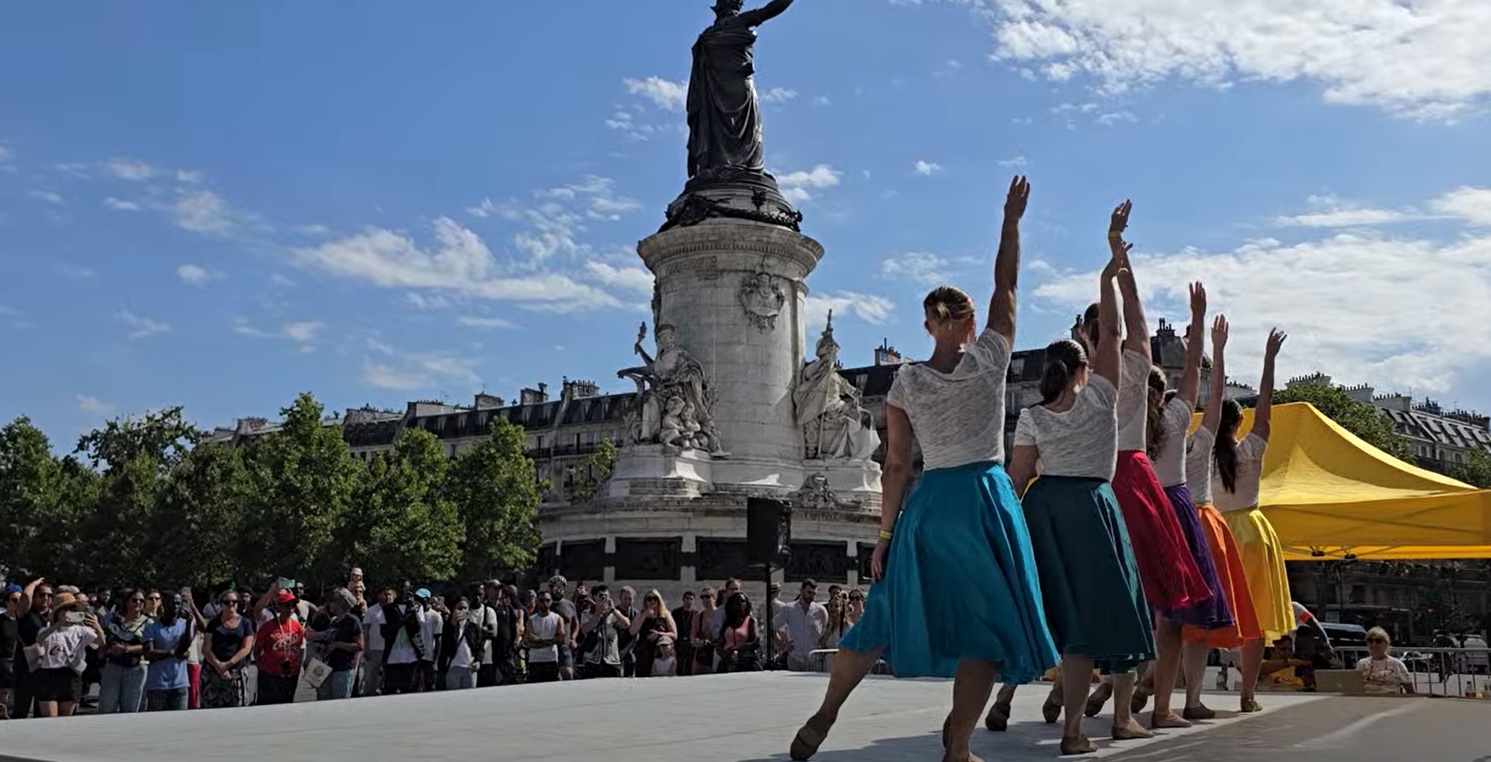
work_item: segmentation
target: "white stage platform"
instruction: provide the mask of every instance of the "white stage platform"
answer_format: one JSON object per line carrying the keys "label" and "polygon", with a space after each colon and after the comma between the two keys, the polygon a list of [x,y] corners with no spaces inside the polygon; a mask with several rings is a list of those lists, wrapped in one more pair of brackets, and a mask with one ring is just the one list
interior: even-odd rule
{"label": "white stage platform", "polygon": [[[826,675],[759,673],[670,679],[586,681],[241,709],[0,722],[0,760],[59,762],[139,762],[273,759],[277,762],[344,760],[523,760],[644,760],[648,762],[783,761],[792,735],[821,699]],[[894,762],[940,758],[939,728],[951,703],[949,682],[870,678],[859,688],[815,760],[819,762]],[[999,735],[979,728],[972,750],[990,760],[1047,760],[1058,756],[1058,730],[1041,720],[1039,709],[1048,687],[1028,686],[1017,695],[1009,731]],[[1236,694],[1211,694],[1207,700],[1219,713],[1219,720],[1185,730],[1164,731],[1160,739],[1116,744],[1106,740],[1111,717],[1087,719],[1087,732],[1100,746],[1099,758],[1265,715],[1235,715],[1221,710],[1236,708]],[[1313,695],[1263,694],[1260,700],[1274,711],[1317,700]]]}

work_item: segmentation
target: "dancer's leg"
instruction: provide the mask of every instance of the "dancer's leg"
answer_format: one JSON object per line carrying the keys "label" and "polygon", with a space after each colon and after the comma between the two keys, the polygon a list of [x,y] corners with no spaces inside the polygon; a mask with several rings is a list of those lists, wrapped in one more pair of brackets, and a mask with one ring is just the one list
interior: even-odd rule
{"label": "dancer's leg", "polygon": [[1152,671],[1153,681],[1150,689],[1153,696],[1154,706],[1151,726],[1156,727],[1184,727],[1189,725],[1171,710],[1171,700],[1180,667],[1183,649],[1182,628],[1179,622],[1157,616],[1157,657]]}
{"label": "dancer's leg", "polygon": [[1006,730],[1008,721],[1010,717],[1012,700],[1018,686],[1013,684],[1002,684],[996,696],[995,701],[990,708],[985,720],[985,725],[988,730],[996,732],[1002,732]]}
{"label": "dancer's leg", "polygon": [[1244,711],[1257,711],[1249,706],[1255,704],[1255,692],[1261,668],[1264,649],[1264,642],[1261,638],[1246,642],[1242,649],[1242,657],[1241,676],[1242,682],[1241,699]]}
{"label": "dancer's leg", "polygon": [[878,661],[880,653],[878,649],[873,652],[838,651],[835,656],[825,697],[819,709],[799,731],[791,746],[790,752],[791,758],[800,762],[807,759],[815,753],[836,720],[840,709],[853,691]]}
{"label": "dancer's leg", "polygon": [[1055,723],[1060,718],[1067,694],[1064,689],[1066,682],[1066,660],[1064,656],[1057,666],[1051,689],[1042,707],[1043,718],[1047,724]]}
{"label": "dancer's leg", "polygon": [[1182,648],[1182,660],[1186,683],[1186,698],[1185,707],[1187,719],[1206,719],[1205,715],[1211,711],[1201,703],[1201,691],[1210,649],[1204,641],[1192,641],[1184,644]]}
{"label": "dancer's leg", "polygon": [[1058,684],[1063,694],[1063,739],[1075,739],[1081,737],[1081,725],[1092,668],[1092,660],[1085,656],[1065,655],[1062,660],[1060,680]]}
{"label": "dancer's leg", "polygon": [[1096,686],[1092,691],[1087,700],[1084,709],[1085,716],[1094,717],[1101,713],[1108,700],[1113,697],[1113,688],[1111,676],[1102,676]]}
{"label": "dancer's leg", "polygon": [[1113,739],[1118,740],[1128,740],[1153,736],[1134,720],[1131,707],[1136,678],[1135,672],[1129,672],[1112,674],[1115,703],[1113,729]]}
{"label": "dancer's leg", "polygon": [[953,690],[953,708],[950,716],[945,760],[965,760],[969,758],[969,741],[984,707],[988,702],[995,680],[995,665],[990,660],[965,659],[960,662],[956,672]]}

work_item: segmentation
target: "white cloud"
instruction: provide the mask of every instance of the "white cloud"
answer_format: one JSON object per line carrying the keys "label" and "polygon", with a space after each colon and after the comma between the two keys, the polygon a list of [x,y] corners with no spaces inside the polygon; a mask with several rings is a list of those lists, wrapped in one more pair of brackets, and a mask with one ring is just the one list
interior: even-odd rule
{"label": "white cloud", "polygon": [[461,316],[456,319],[456,323],[461,326],[473,328],[492,329],[508,329],[517,328],[517,325],[507,320],[499,318],[476,316]]}
{"label": "white cloud", "polygon": [[671,110],[683,110],[688,92],[686,83],[672,81],[654,76],[643,79],[624,78],[623,83],[629,93],[642,96],[660,108]]}
{"label": "white cloud", "polygon": [[915,172],[919,175],[928,176],[940,171],[942,168],[940,164],[923,160],[918,160],[913,165]]}
{"label": "white cloud", "polygon": [[194,264],[183,264],[177,268],[175,272],[182,281],[190,285],[199,286],[214,280],[218,280],[224,277],[221,272],[210,270]]}
{"label": "white cloud", "polygon": [[128,337],[132,339],[140,339],[170,331],[170,325],[164,322],[138,316],[127,310],[120,310],[116,315],[116,319],[125,324],[129,329]]}
{"label": "white cloud", "polygon": [[4,144],[0,144],[0,162],[9,161],[13,156],[13,152]]}
{"label": "white cloud", "polygon": [[799,93],[794,90],[778,87],[774,87],[758,93],[758,99],[763,103],[784,103],[792,100],[798,97]]}
{"label": "white cloud", "polygon": [[790,201],[799,203],[813,198],[812,189],[819,190],[838,185],[842,174],[826,164],[818,164],[809,170],[789,172],[776,178],[784,197]]}
{"label": "white cloud", "polygon": [[[1491,232],[1480,231],[1435,241],[1367,229],[1361,232],[1335,233],[1289,245],[1270,239],[1247,242],[1230,251],[1208,252],[1194,249],[1135,257],[1136,271],[1152,316],[1183,314],[1186,283],[1199,278],[1206,283],[1213,312],[1226,312],[1235,330],[1229,346],[1229,374],[1248,379],[1258,372],[1267,329],[1277,325],[1290,333],[1290,342],[1280,359],[1281,378],[1321,369],[1344,381],[1437,392],[1451,388],[1459,379],[1477,377],[1491,364],[1491,334],[1484,329],[1491,321]],[[1033,291],[1038,299],[1073,309],[1089,304],[1096,291],[1097,272],[1054,273]]]}
{"label": "white cloud", "polygon": [[103,168],[105,172],[116,178],[131,181],[143,181],[151,179],[157,175],[156,168],[145,162],[133,159],[123,158],[118,158],[105,163]]}
{"label": "white cloud", "polygon": [[174,173],[174,178],[178,183],[187,184],[196,184],[201,182],[204,177],[204,173],[200,171],[176,170]]}
{"label": "white cloud", "polygon": [[1491,227],[1491,188],[1461,187],[1445,194],[1431,203],[1431,208],[1439,214],[1459,219],[1474,225]]}
{"label": "white cloud", "polygon": [[832,101],[826,96],[815,96],[812,101],[815,106],[825,107],[831,105]]}
{"label": "white cloud", "polygon": [[275,329],[267,330],[259,328],[241,317],[235,324],[234,331],[238,334],[257,338],[282,339],[297,344],[299,353],[308,353],[314,350],[314,342],[319,334],[325,327],[325,323],[318,321],[297,321],[285,322]]}
{"label": "white cloud", "polygon": [[115,410],[114,406],[104,402],[96,397],[87,395],[76,395],[78,409],[84,412],[106,416],[111,415]]}
{"label": "white cloud", "polygon": [[51,191],[33,190],[27,194],[32,197],[50,204],[59,205],[63,205],[66,203],[64,199],[60,194]]}
{"label": "white cloud", "polygon": [[370,354],[365,361],[363,371],[364,382],[378,388],[400,390],[435,390],[438,385],[446,383],[473,385],[480,381],[475,371],[475,361],[468,356],[447,352],[426,352],[422,353],[401,351],[375,338],[369,338],[366,344]]}
{"label": "white cloud", "polygon": [[238,231],[241,223],[240,218],[222,197],[210,191],[202,190],[188,193],[180,197],[172,206],[177,226],[191,232],[217,236],[228,236]]}
{"label": "white cloud", "polygon": [[636,141],[643,141],[648,139],[660,129],[654,125],[637,121],[629,110],[616,110],[603,123],[610,129],[622,132],[628,139]]}
{"label": "white cloud", "polygon": [[605,262],[593,260],[585,264],[588,273],[598,281],[607,285],[616,286],[649,297],[653,294],[654,276],[647,268],[638,266],[627,266],[619,267]]}
{"label": "white cloud", "polygon": [[138,211],[142,208],[138,203],[131,201],[111,197],[104,198],[103,204],[109,208],[120,211]]}
{"label": "white cloud", "polygon": [[878,274],[883,278],[904,282],[908,281],[924,286],[934,286],[948,283],[951,279],[948,274],[956,266],[964,263],[962,259],[956,260],[926,252],[909,252],[889,257],[882,261]]}
{"label": "white cloud", "polygon": [[830,309],[837,317],[853,315],[869,323],[878,325],[886,322],[894,307],[893,301],[885,297],[849,291],[831,293],[810,294],[806,297],[804,305],[804,320],[811,334],[815,327],[821,328]]}
{"label": "white cloud", "polygon": [[293,249],[292,255],[299,264],[335,276],[388,288],[427,290],[447,295],[575,308],[618,307],[621,303],[606,292],[581,283],[568,276],[552,272],[520,273],[496,260],[479,235],[448,218],[442,216],[434,221],[435,242],[425,249],[405,235],[385,228],[370,228],[361,233],[316,246]]}
{"label": "white cloud", "polygon": [[66,262],[58,261],[52,263],[57,272],[66,277],[81,280],[90,279],[96,277],[96,272],[90,268],[71,264]]}
{"label": "white cloud", "polygon": [[487,198],[466,212],[480,218],[497,218],[526,225],[525,229],[514,234],[511,239],[514,246],[525,252],[537,263],[559,254],[579,255],[587,252],[589,247],[579,239],[591,223],[618,220],[624,215],[641,209],[641,204],[634,199],[616,194],[611,178],[589,175],[574,183],[535,191],[531,201],[508,200],[500,202]]}
{"label": "white cloud", "polygon": [[998,161],[999,166],[1006,167],[1023,167],[1028,166],[1028,161],[1024,155],[1018,155],[1007,159]]}
{"label": "white cloud", "polygon": [[994,57],[1024,67],[1025,71],[1058,83],[1080,75],[1095,82],[1100,92],[1109,95],[1175,78],[1214,87],[1252,80],[1280,83],[1307,81],[1322,88],[1326,102],[1377,107],[1399,115],[1428,119],[1451,118],[1485,102],[1491,91],[1491,37],[1491,5],[1481,0],[1314,0],[1304,3],[1281,0],[1243,0],[1199,5],[1185,0],[956,0],[976,7],[994,25]]}

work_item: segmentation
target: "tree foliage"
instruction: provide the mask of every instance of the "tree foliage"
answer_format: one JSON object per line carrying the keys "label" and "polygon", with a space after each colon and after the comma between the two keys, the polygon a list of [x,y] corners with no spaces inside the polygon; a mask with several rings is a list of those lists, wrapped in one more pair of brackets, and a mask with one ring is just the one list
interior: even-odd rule
{"label": "tree foliage", "polygon": [[1467,463],[1455,469],[1451,477],[1483,489],[1491,489],[1491,455],[1483,450],[1477,449],[1471,451]]}
{"label": "tree foliage", "polygon": [[448,481],[450,498],[460,506],[464,525],[464,541],[460,568],[465,579],[486,578],[525,568],[534,562],[540,538],[536,522],[543,486],[537,482],[533,463],[526,455],[524,434],[522,429],[501,419],[495,419],[487,437],[455,460]]}
{"label": "tree foliage", "polygon": [[500,421],[487,438],[453,461],[433,434],[414,428],[402,433],[392,449],[366,462],[352,456],[338,422],[325,420],[322,405],[306,393],[283,410],[283,425],[239,448],[209,441],[174,408],[110,421],[80,438],[74,454],[58,458],[45,434],[23,417],[0,428],[0,572],[16,576],[31,574],[80,585],[208,586],[232,580],[258,585],[270,575],[339,582],[349,566],[361,566],[372,580],[448,581],[461,571],[487,576],[519,570],[533,562],[539,540],[535,521],[540,492],[521,429]]}
{"label": "tree foliage", "polygon": [[613,441],[608,438],[601,441],[596,450],[588,456],[581,467],[574,469],[565,485],[565,499],[571,503],[581,503],[594,499],[601,484],[611,476],[616,460],[618,451]]}
{"label": "tree foliage", "polygon": [[1300,384],[1276,392],[1273,400],[1275,404],[1302,402],[1310,403],[1323,414],[1368,443],[1393,456],[1408,462],[1414,462],[1414,453],[1411,441],[1395,431],[1390,421],[1379,413],[1371,404],[1354,400],[1341,388],[1324,384]]}

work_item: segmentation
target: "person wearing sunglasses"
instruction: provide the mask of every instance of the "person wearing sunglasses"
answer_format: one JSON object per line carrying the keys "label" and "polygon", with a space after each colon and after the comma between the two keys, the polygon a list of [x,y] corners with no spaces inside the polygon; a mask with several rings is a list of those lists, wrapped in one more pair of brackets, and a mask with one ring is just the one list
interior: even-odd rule
{"label": "person wearing sunglasses", "polygon": [[1365,692],[1382,694],[1415,693],[1412,677],[1403,661],[1388,654],[1391,643],[1388,633],[1382,627],[1375,627],[1368,631],[1366,639],[1370,656],[1357,661],[1356,669],[1363,675]]}
{"label": "person wearing sunglasses", "polygon": [[12,666],[13,672],[9,716],[16,719],[23,719],[34,714],[36,701],[37,675],[29,666],[24,649],[36,644],[38,635],[50,622],[54,589],[39,577],[24,587],[17,599],[13,594],[7,594],[7,610],[15,620],[16,632],[16,644]]}
{"label": "person wearing sunglasses", "polygon": [[241,607],[245,596],[230,588],[221,594],[218,601],[217,612],[205,627],[202,651],[205,666],[200,700],[202,708],[227,708],[243,706],[245,700],[245,686],[243,668],[253,650],[255,641],[255,627]]}
{"label": "person wearing sunglasses", "polygon": [[140,711],[148,669],[143,662],[144,648],[144,633],[151,620],[144,612],[145,595],[141,590],[126,589],[122,595],[123,603],[121,610],[105,615],[101,620],[106,636],[105,662],[101,675],[98,714],[131,713]]}

